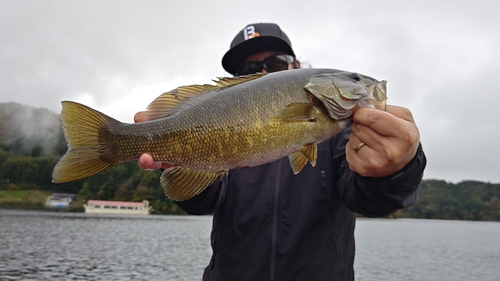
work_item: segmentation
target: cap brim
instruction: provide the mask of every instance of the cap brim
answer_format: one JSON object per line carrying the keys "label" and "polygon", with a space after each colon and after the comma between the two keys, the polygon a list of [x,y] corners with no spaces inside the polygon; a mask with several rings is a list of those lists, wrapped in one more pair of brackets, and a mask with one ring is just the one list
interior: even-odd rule
{"label": "cap brim", "polygon": [[240,65],[245,59],[254,54],[265,51],[273,51],[282,52],[289,55],[296,56],[295,55],[291,47],[283,40],[277,37],[271,36],[262,36],[250,39],[243,42],[230,49],[223,57],[222,61],[222,65],[226,71],[234,75]]}

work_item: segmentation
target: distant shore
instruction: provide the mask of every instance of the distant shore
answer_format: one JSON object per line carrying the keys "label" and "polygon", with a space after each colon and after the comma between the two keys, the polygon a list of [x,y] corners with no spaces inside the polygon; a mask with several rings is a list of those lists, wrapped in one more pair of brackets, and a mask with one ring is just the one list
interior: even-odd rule
{"label": "distant shore", "polygon": [[62,208],[50,208],[45,205],[47,198],[53,193],[45,190],[0,190],[0,208],[5,209],[31,210],[46,211],[50,211],[83,212],[83,207],[73,206],[75,207],[60,209]]}

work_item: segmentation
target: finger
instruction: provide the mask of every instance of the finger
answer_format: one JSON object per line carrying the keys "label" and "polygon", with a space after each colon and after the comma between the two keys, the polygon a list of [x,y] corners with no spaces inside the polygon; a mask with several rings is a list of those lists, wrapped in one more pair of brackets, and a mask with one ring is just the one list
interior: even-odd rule
{"label": "finger", "polygon": [[138,160],[138,164],[140,168],[145,170],[147,169],[151,169],[152,166],[154,161],[153,162],[153,158],[150,155],[146,154],[142,154]]}
{"label": "finger", "polygon": [[355,158],[360,158],[360,155],[358,155],[358,152],[361,152],[362,149],[365,152],[369,152],[366,150],[373,150],[369,146],[353,133],[350,136],[349,140],[346,147],[346,155],[352,159]]}
{"label": "finger", "polygon": [[138,162],[138,164],[141,169],[148,170],[160,169],[162,167],[161,164],[163,163],[159,162],[155,162],[153,158],[148,154],[142,154],[139,159]]}
{"label": "finger", "polygon": [[366,159],[370,159],[372,152],[371,148],[366,145],[362,145],[361,146],[362,142],[355,147],[351,146],[346,148],[346,159],[348,163],[351,170],[359,174],[364,176],[368,176],[365,170],[366,170],[367,163],[365,163]]}
{"label": "finger", "polygon": [[377,165],[376,163],[372,163],[371,157],[371,153],[363,147],[358,153],[353,151],[346,156],[350,169],[355,172],[362,176],[367,177],[380,177],[390,175],[391,173],[380,170],[382,169],[377,169],[375,165]]}
{"label": "finger", "polygon": [[398,106],[391,105],[387,105],[386,110],[386,112],[388,112],[392,114],[409,122],[415,123],[413,122],[415,122],[412,114],[410,110],[406,108]]}
{"label": "finger", "polygon": [[156,161],[148,154],[142,154],[138,160],[138,164],[141,169],[146,170],[151,170],[166,169],[170,167],[175,166],[173,164]]}
{"label": "finger", "polygon": [[160,169],[161,167],[161,169],[165,169],[175,166],[175,165],[167,163],[160,163],[161,165]]}
{"label": "finger", "polygon": [[359,150],[360,146],[365,145],[367,145],[356,135],[357,134],[351,133],[349,140],[347,144],[348,148],[349,148],[356,151],[356,149]]}
{"label": "finger", "polygon": [[[382,150],[385,145],[387,145],[387,137],[383,136],[369,127],[364,125],[353,123],[351,126],[352,131],[352,135],[358,139],[359,139],[359,142],[354,142],[353,145],[356,145],[362,142],[369,147],[373,149],[378,151]],[[352,147],[356,149],[356,146]]]}
{"label": "finger", "polygon": [[[387,112],[375,109],[362,108],[356,111],[353,116],[353,122],[359,124],[366,126],[373,130],[377,133],[381,135],[388,136],[396,136],[400,135],[409,129],[408,127],[411,123],[413,127],[414,125],[413,121],[409,121],[406,119],[412,120],[411,113],[407,109],[401,108],[397,108],[391,107]],[[397,116],[391,113],[394,112],[402,116],[402,117]]]}
{"label": "finger", "polygon": [[366,144],[356,151],[355,149],[349,149],[346,152],[346,158],[350,169],[355,172],[365,177],[382,177],[391,175],[400,170],[403,167],[396,166],[391,164],[387,161],[385,157],[380,157],[381,153],[373,149]]}
{"label": "finger", "polygon": [[148,121],[147,112],[145,111],[140,111],[142,112],[137,112],[134,117],[134,121],[135,123]]}

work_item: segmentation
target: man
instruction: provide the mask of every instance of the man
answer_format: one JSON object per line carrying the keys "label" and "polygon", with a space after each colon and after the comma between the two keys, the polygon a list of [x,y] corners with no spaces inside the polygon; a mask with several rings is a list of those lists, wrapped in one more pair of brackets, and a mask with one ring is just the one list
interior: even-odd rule
{"label": "man", "polygon": [[[294,176],[287,157],[261,166],[232,170],[221,181],[217,181],[200,194],[189,200],[176,203],[190,214],[214,214],[212,236],[213,256],[203,275],[205,281],[220,280],[353,280],[355,212],[368,216],[382,216],[414,203],[426,163],[426,159],[419,142],[419,132],[408,109],[387,105],[387,111],[371,109],[360,109],[355,112],[352,125],[343,132],[318,145],[318,157],[316,167],[306,165],[299,174]],[[232,41],[230,50],[223,56],[222,65],[230,73],[237,75],[300,68],[288,38],[276,24],[249,24]],[[143,168],[160,168],[163,164],[155,162],[149,155],[142,155],[138,164]],[[136,122],[146,120],[144,112],[135,115]]]}

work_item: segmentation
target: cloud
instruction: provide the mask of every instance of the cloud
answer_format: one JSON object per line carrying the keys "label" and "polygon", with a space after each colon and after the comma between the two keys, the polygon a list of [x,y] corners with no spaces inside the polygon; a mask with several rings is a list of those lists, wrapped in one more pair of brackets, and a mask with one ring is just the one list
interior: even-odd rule
{"label": "cloud", "polygon": [[388,103],[410,107],[419,126],[422,142],[429,160],[426,176],[455,182],[466,179],[500,182],[499,165],[500,151],[493,147],[500,139],[497,121],[500,117],[497,107],[496,82],[500,64],[500,39],[497,35],[500,18],[496,15],[500,4],[493,1],[452,0],[434,1],[398,1],[394,0],[345,2],[323,1],[259,1],[238,5],[226,0],[208,1],[116,1],[43,1],[0,1],[0,64],[0,102],[17,102],[58,112],[61,100],[78,100],[120,120],[130,122],[135,112],[144,109],[157,95],[181,85],[208,83],[215,77],[229,75],[221,68],[220,61],[234,35],[248,23],[261,22],[277,22],[289,36],[299,59],[315,67],[337,68],[363,73],[378,79],[388,80]]}

